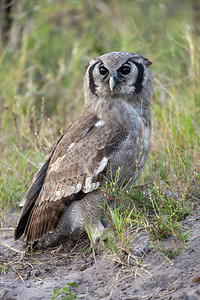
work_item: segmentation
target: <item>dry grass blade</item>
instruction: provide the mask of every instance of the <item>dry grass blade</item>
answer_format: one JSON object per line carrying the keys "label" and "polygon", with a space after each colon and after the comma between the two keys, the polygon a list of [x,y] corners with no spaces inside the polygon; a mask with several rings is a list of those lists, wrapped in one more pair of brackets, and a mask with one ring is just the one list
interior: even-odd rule
{"label": "dry grass blade", "polygon": [[6,247],[11,250],[18,253],[23,254],[26,252],[23,252],[12,247],[2,241],[0,241],[0,244],[5,247]]}

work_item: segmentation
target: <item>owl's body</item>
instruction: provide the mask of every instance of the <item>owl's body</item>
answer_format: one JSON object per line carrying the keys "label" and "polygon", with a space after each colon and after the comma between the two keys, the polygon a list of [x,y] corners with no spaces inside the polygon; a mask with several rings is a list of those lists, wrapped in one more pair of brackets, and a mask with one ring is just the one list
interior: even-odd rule
{"label": "owl's body", "polygon": [[24,203],[15,233],[16,240],[23,234],[26,240],[31,241],[38,240],[38,244],[42,247],[54,246],[68,237],[75,237],[86,230],[87,226],[91,225],[93,242],[95,242],[104,228],[102,223],[104,198],[99,187],[103,185],[106,177],[114,176],[120,167],[119,184],[129,181],[133,184],[140,174],[146,162],[149,153],[151,129],[150,101],[153,87],[153,77],[149,68],[150,62],[141,56],[134,53],[124,52],[111,52],[91,61],[87,68],[84,82],[85,98],[85,106],[81,115],[68,129],[53,147],[45,162],[36,175],[30,188],[24,198]]}

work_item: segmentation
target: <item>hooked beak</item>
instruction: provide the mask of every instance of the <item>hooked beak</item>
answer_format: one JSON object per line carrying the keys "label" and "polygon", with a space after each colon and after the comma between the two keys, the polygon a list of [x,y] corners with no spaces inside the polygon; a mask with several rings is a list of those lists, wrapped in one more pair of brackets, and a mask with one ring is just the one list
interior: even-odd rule
{"label": "hooked beak", "polygon": [[111,92],[113,92],[113,90],[117,83],[114,76],[111,76],[109,80],[109,84]]}

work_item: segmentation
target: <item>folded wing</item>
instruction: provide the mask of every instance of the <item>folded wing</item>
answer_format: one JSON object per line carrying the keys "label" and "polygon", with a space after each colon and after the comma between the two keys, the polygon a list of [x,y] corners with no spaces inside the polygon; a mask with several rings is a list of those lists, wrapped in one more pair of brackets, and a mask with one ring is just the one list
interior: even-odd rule
{"label": "folded wing", "polygon": [[31,241],[37,240],[55,229],[62,214],[72,201],[79,200],[83,198],[87,193],[91,192],[99,187],[102,181],[104,175],[109,167],[109,160],[114,154],[120,144],[127,137],[127,133],[124,127],[120,124],[106,124],[98,119],[97,115],[84,115],[84,112],[79,118],[64,134],[57,143],[41,168],[36,175],[33,183],[25,196],[25,203],[20,215],[19,221],[15,233],[15,238],[18,239],[23,233],[26,240]]}

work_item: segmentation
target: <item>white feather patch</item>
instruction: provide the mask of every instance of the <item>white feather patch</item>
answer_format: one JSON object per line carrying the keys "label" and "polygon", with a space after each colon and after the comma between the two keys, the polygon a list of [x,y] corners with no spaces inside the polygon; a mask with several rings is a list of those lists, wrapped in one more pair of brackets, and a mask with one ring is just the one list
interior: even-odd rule
{"label": "white feather patch", "polygon": [[75,191],[75,193],[77,193],[81,190],[82,186],[81,182],[80,184],[79,182],[76,186]]}
{"label": "white feather patch", "polygon": [[49,169],[49,173],[55,171],[57,171],[59,168],[65,156],[61,156],[63,157],[59,157],[54,163],[50,165]]}
{"label": "white feather patch", "polygon": [[95,125],[95,127],[100,127],[104,125],[106,123],[102,120],[99,120]]}
{"label": "white feather patch", "polygon": [[71,149],[74,145],[74,143],[71,143],[67,150],[67,151]]}
{"label": "white feather patch", "polygon": [[108,160],[108,158],[104,157],[100,163],[99,166],[99,168],[95,171],[94,172],[93,176],[97,176],[100,172],[102,172],[107,164]]}
{"label": "white feather patch", "polygon": [[90,192],[92,188],[92,177],[90,176],[91,177],[87,177],[85,181],[85,186],[83,187],[83,191],[86,193]]}
{"label": "white feather patch", "polygon": [[82,189],[84,193],[88,193],[98,188],[100,184],[100,182],[98,182],[92,183],[92,177],[87,177],[85,183],[85,187],[84,185]]}
{"label": "white feather patch", "polygon": [[92,176],[88,176],[85,181],[85,184],[82,189],[84,193],[87,193],[92,191],[98,188],[100,184],[100,182],[92,182],[93,178],[94,177],[95,177],[104,170],[105,166],[107,165],[108,159],[109,158],[104,157],[100,163],[98,169],[95,171],[94,172]]}
{"label": "white feather patch", "polygon": [[60,189],[59,191],[56,191],[56,197],[59,198],[60,198],[61,194],[61,193]]}

